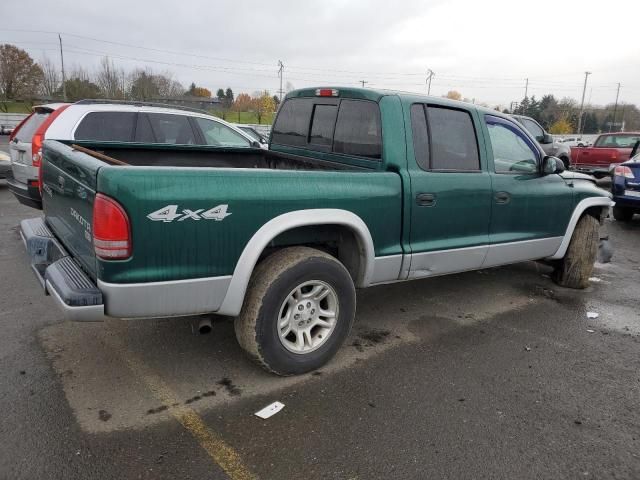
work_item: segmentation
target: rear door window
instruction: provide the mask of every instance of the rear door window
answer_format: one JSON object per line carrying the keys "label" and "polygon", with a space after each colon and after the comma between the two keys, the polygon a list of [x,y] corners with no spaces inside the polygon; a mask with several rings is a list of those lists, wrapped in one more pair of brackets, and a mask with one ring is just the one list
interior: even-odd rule
{"label": "rear door window", "polygon": [[152,131],[149,119],[145,113],[140,113],[138,117],[135,135],[135,141],[142,143],[155,143],[155,138]]}
{"label": "rear door window", "polygon": [[74,134],[74,139],[79,140],[110,141],[131,142],[133,138],[134,127],[136,122],[136,112],[91,112],[82,119]]}
{"label": "rear door window", "polygon": [[159,113],[147,113],[155,137],[156,143],[169,144],[197,144],[195,134],[187,116],[182,115]]}
{"label": "rear door window", "polygon": [[273,128],[272,139],[272,143],[284,145],[299,146],[306,146],[310,120],[313,107],[313,99],[305,98],[296,98],[285,101],[278,114],[276,122]]}
{"label": "rear door window", "polygon": [[380,113],[378,104],[370,101],[342,100],[339,109],[334,138],[333,152],[379,159],[382,153],[381,130]]}
{"label": "rear door window", "polygon": [[36,112],[31,115],[25,122],[17,132],[14,138],[19,142],[28,143],[32,143],[32,138],[36,131],[48,117],[50,114],[50,112]]}
{"label": "rear door window", "polygon": [[429,167],[432,170],[473,171],[480,171],[480,164],[476,134],[470,114],[466,111],[443,107],[427,106],[427,116],[429,127],[430,152]]}

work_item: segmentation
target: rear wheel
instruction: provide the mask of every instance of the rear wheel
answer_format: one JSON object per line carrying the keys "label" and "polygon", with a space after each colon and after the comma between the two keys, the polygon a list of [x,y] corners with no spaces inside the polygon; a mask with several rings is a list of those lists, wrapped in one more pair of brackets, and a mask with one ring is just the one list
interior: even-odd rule
{"label": "rear wheel", "polygon": [[581,217],[576,226],[567,251],[563,259],[558,262],[553,278],[555,282],[562,286],[570,288],[581,289],[586,288],[589,284],[589,277],[591,276],[598,249],[599,235],[599,224],[598,220],[590,215],[586,214]]}
{"label": "rear wheel", "polygon": [[570,166],[570,162],[569,158],[563,156],[559,158],[561,159],[564,165],[566,171],[567,170],[568,170]]}
{"label": "rear wheel", "polygon": [[252,359],[268,371],[281,375],[301,374],[319,368],[333,357],[348,335],[354,319],[356,302],[354,285],[349,273],[339,261],[324,252],[309,247],[291,247],[274,253],[257,266],[249,284],[243,308],[235,323],[236,336],[240,344]]}
{"label": "rear wheel", "polygon": [[627,222],[631,220],[634,214],[634,210],[622,207],[614,206],[613,209],[613,215],[616,221],[620,221]]}

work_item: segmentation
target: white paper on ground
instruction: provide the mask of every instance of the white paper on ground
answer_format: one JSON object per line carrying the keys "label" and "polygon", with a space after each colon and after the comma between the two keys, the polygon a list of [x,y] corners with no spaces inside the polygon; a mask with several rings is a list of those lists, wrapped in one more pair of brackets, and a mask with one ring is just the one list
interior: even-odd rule
{"label": "white paper on ground", "polygon": [[594,282],[597,283],[603,281],[600,278],[596,277],[590,277],[589,280],[590,282]]}
{"label": "white paper on ground", "polygon": [[586,314],[588,319],[594,319],[599,317],[599,314],[595,312],[587,312]]}
{"label": "white paper on ground", "polygon": [[255,413],[255,415],[263,419],[267,419],[280,411],[285,406],[283,403],[276,401]]}

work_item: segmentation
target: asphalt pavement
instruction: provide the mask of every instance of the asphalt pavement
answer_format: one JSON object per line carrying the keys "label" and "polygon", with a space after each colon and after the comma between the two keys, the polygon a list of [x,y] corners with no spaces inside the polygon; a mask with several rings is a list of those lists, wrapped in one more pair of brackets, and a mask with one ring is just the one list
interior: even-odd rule
{"label": "asphalt pavement", "polygon": [[[533,262],[518,265],[367,289],[358,293],[358,312],[353,333],[334,361],[314,374],[282,379],[263,372],[248,361],[234,340],[232,320],[215,316],[211,335],[195,335],[197,319],[190,318],[74,324],[63,321],[51,298],[45,296],[30,269],[18,231],[19,220],[41,214],[18,204],[0,179],[0,443],[0,479],[166,479],[291,479],[388,479],[392,478],[481,479],[640,478],[640,252],[640,215],[630,225],[607,220],[605,228],[615,253],[611,262],[597,265],[590,288],[580,291],[559,288],[549,278],[550,268]],[[283,410],[265,421],[253,413],[276,400],[286,404]],[[587,319],[587,312],[596,312],[599,318]]]}

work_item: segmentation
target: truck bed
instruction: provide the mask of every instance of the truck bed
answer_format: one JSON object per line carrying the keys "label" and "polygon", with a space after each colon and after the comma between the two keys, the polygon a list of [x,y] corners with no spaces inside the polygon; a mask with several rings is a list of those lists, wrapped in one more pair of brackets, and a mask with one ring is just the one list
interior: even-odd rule
{"label": "truck bed", "polygon": [[254,168],[296,170],[366,170],[366,168],[343,163],[324,161],[285,153],[254,148],[227,148],[200,146],[174,145],[163,147],[144,145],[85,142],[74,142],[81,146],[124,162],[132,166],[183,167],[234,168]]}

